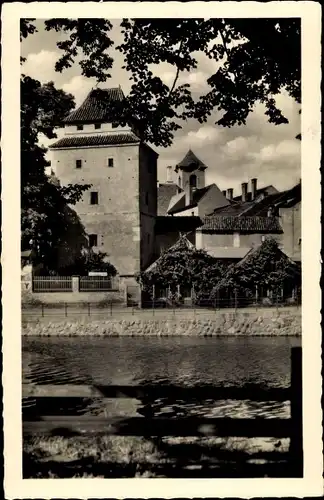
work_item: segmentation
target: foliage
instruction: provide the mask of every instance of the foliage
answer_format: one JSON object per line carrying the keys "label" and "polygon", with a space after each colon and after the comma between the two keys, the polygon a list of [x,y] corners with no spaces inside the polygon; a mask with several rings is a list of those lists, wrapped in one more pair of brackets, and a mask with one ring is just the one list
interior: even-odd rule
{"label": "foliage", "polygon": [[170,291],[168,298],[173,301],[179,301],[178,292],[178,287],[182,288],[193,288],[195,293],[196,300],[210,291],[220,277],[224,269],[224,265],[212,257],[205,250],[198,250],[188,242],[185,237],[181,237],[176,245],[164,252],[151,268],[141,273],[137,276],[137,280],[143,291],[153,295],[153,285],[158,289],[169,289]]}
{"label": "foliage", "polygon": [[116,268],[108,261],[108,257],[107,253],[99,251],[97,252],[90,248],[83,248],[80,252],[76,257],[71,265],[67,266],[66,265],[60,269],[60,274],[65,275],[73,275],[86,276],[91,271],[102,271],[107,272],[108,276],[112,277],[116,276],[117,272]]}
{"label": "foliage", "polygon": [[81,199],[83,192],[88,189],[90,185],[70,185],[62,187],[59,183],[46,175],[45,169],[48,165],[45,155],[47,150],[39,144],[40,133],[49,138],[56,137],[55,128],[59,127],[63,118],[74,106],[73,96],[55,88],[53,82],[43,84],[22,74],[21,83],[21,215],[22,249],[33,248],[33,263],[38,266],[41,262],[45,269],[54,269],[61,257],[68,263],[71,262],[86,243],[86,236],[82,225],[76,214],[69,206],[74,204]]}
{"label": "foliage", "polygon": [[221,290],[227,289],[240,295],[246,294],[251,296],[255,294],[256,286],[270,290],[277,296],[283,288],[289,286],[299,285],[301,276],[299,267],[284,254],[279,248],[277,243],[274,239],[270,238],[265,240],[257,250],[251,252],[240,262],[229,267],[222,278],[213,289],[210,297],[214,299]]}
{"label": "foliage", "polygon": [[[287,92],[297,103],[301,103],[300,30],[300,20],[291,18],[271,19],[196,19],[192,18],[123,19],[121,25],[124,40],[117,48],[124,59],[124,68],[130,72],[132,84],[130,93],[122,103],[109,104],[112,120],[117,120],[122,124],[135,120],[138,131],[145,140],[157,146],[167,146],[171,144],[176,130],[180,128],[182,121],[192,117],[204,123],[215,108],[223,114],[216,120],[217,125],[229,127],[235,124],[244,124],[258,102],[264,104],[269,122],[276,124],[289,122],[276,104],[276,96],[283,91]],[[113,24],[107,19],[51,19],[44,22],[46,30],[54,30],[65,35],[65,39],[56,43],[61,52],[55,68],[60,72],[72,65],[78,56],[82,75],[96,78],[98,82],[107,82],[114,61],[108,53],[114,42],[109,35]],[[198,59],[202,54],[218,64],[218,69],[206,82],[206,92],[198,97],[192,92],[189,84],[179,84],[181,76],[196,68],[198,64]],[[174,81],[167,86],[156,72],[159,63],[168,63],[174,70]],[[22,20],[23,37],[34,32],[35,27],[30,20]]]}

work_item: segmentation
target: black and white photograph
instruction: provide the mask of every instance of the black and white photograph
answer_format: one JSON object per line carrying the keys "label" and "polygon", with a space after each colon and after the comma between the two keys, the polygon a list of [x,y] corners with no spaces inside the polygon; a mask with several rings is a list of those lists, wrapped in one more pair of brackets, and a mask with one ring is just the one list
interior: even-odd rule
{"label": "black and white photograph", "polygon": [[[13,149],[18,160],[19,234],[15,240],[20,249],[18,296],[20,311],[15,318],[21,329],[11,333],[19,344],[20,373],[15,391],[8,397],[19,396],[20,421],[19,425],[21,480],[39,484],[58,484],[61,478],[81,485],[89,479],[88,495],[98,480],[126,480],[132,496],[132,479],[156,479],[147,483],[161,496],[158,479],[230,480],[277,480],[292,485],[309,478],[310,493],[321,485],[321,435],[311,434],[320,430],[320,358],[319,227],[320,185],[316,114],[310,128],[303,127],[313,108],[307,107],[306,86],[315,97],[320,87],[319,59],[308,60],[307,86],[304,80],[305,35],[319,30],[315,8],[310,9],[310,18],[274,9],[278,2],[265,3],[261,16],[252,11],[228,10],[202,2],[204,9],[186,13],[191,4],[155,15],[153,4],[130,6],[120,1],[120,10],[92,4],[87,10],[68,2],[34,14],[33,4],[15,13],[19,51],[17,118],[19,141]],[[313,368],[305,368],[308,356],[313,354]],[[307,144],[316,146],[306,155]]]}

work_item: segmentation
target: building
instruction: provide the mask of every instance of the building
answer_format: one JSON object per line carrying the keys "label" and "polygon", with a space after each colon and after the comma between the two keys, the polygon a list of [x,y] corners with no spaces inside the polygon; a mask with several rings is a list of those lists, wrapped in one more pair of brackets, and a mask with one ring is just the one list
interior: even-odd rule
{"label": "building", "polygon": [[301,181],[298,184],[287,190],[279,192],[272,187],[268,194],[263,192],[261,195],[255,197],[254,202],[243,195],[246,190],[246,184],[242,183],[242,197],[232,202],[229,206],[219,208],[214,210],[212,216],[225,217],[235,217],[241,219],[253,220],[253,218],[274,220],[276,218],[282,230],[279,236],[275,237],[284,253],[293,260],[301,262]]}
{"label": "building", "polygon": [[252,248],[260,246],[265,239],[270,237],[280,241],[283,230],[277,217],[249,216],[242,216],[217,214],[203,218],[203,223],[196,231],[196,248],[204,249],[211,255],[216,258],[237,260],[243,258]]}
{"label": "building", "polygon": [[167,183],[159,184],[158,189],[158,217],[156,229],[156,248],[158,254],[175,244],[179,237],[184,234],[192,244],[196,245],[196,229],[202,224],[201,219],[206,215],[218,207],[228,206],[230,203],[215,183],[206,186],[205,173],[207,167],[190,149],[185,156],[175,167],[167,166]]}
{"label": "building", "polygon": [[206,185],[205,178],[205,172],[207,167],[190,149],[183,159],[175,166],[175,172],[178,176],[177,184],[178,186],[178,193],[173,196],[170,201],[167,213],[170,215],[181,216],[193,216],[203,217],[213,210],[219,207],[227,206],[229,202],[216,184]]}
{"label": "building", "polygon": [[[51,166],[62,185],[73,184],[91,184],[91,188],[85,192],[81,200],[73,207],[80,219],[88,236],[89,246],[108,254],[109,261],[115,266],[121,278],[125,279],[127,283],[134,283],[134,275],[149,265],[155,257],[155,244],[154,229],[157,212],[157,154],[153,149],[143,142],[132,125],[122,127],[110,120],[108,105],[103,106],[98,100],[96,92],[92,90],[81,105],[64,119],[64,137],[50,146],[51,156]],[[120,101],[125,97],[119,87],[105,90],[108,103],[114,101]]]}

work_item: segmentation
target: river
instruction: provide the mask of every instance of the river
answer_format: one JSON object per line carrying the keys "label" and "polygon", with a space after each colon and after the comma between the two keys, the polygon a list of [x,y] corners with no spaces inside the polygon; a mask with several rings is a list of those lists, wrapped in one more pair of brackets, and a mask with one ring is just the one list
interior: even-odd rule
{"label": "river", "polygon": [[[299,346],[302,341],[298,338],[276,337],[250,337],[202,338],[196,337],[158,338],[154,337],[84,338],[36,338],[24,337],[23,342],[23,379],[25,383],[48,384],[87,384],[110,385],[170,384],[188,386],[196,386],[210,384],[217,386],[243,386],[247,384],[255,384],[267,387],[288,387],[290,383],[290,347]],[[202,403],[192,403],[180,402],[177,406],[176,414],[171,412],[169,416],[180,416],[197,415],[204,416],[241,418],[268,417],[290,418],[290,403],[241,401],[215,401],[209,400]],[[78,411],[98,414],[116,411],[116,405],[103,400],[84,400]],[[135,415],[139,404],[130,401],[121,401],[117,410],[123,414]],[[167,412],[166,404],[156,401],[156,415]],[[67,411],[68,399],[62,406],[62,412]]]}

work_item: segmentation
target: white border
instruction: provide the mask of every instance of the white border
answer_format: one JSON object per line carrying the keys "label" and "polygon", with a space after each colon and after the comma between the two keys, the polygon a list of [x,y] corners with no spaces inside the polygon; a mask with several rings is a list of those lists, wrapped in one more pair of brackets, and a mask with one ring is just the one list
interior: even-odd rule
{"label": "white border", "polygon": [[296,497],[321,496],[323,492],[322,472],[323,468],[321,434],[321,371],[320,285],[320,130],[320,63],[321,9],[320,4],[313,2],[191,2],[185,4],[185,17],[302,17],[302,27],[303,110],[302,119],[302,197],[303,287],[303,343],[304,460],[304,479],[245,479],[217,480],[130,479],[126,480],[86,479],[23,480],[21,473],[21,384],[20,223],[20,214],[19,85],[20,69],[19,18],[74,17],[77,11],[79,17],[106,17],[110,18],[133,17],[183,17],[184,4],[176,2],[156,3],[119,2],[99,3],[84,2],[52,3],[8,3],[3,5],[2,16],[2,123],[3,181],[2,185],[3,207],[3,249],[2,254],[3,276],[3,363],[5,459],[5,498],[116,498],[235,497],[239,498],[289,496]]}

